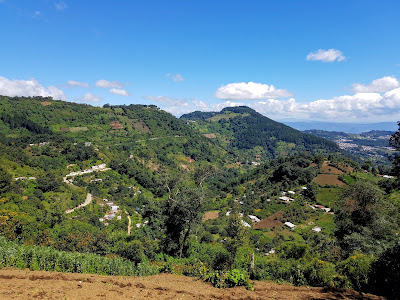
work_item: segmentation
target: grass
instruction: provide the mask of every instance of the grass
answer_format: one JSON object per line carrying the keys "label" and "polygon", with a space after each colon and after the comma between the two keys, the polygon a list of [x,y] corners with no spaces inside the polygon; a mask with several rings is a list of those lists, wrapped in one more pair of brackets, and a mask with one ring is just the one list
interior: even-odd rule
{"label": "grass", "polygon": [[361,180],[369,181],[375,183],[379,182],[382,179],[370,173],[356,172],[358,173],[355,173],[356,178],[363,179]]}
{"label": "grass", "polygon": [[317,196],[317,202],[321,204],[322,205],[332,208],[337,201],[339,200],[340,192],[341,192],[341,188],[333,187],[335,188],[322,188]]}
{"label": "grass", "polygon": [[353,183],[354,181],[355,183],[355,180],[352,176],[348,175],[347,174],[344,178],[345,183],[349,184],[349,185]]}
{"label": "grass", "polygon": [[315,223],[316,225],[321,227],[322,228],[322,232],[327,233],[334,233],[336,229],[336,226],[334,222],[334,216],[330,214],[324,214],[321,216],[317,218],[319,219],[315,221]]}

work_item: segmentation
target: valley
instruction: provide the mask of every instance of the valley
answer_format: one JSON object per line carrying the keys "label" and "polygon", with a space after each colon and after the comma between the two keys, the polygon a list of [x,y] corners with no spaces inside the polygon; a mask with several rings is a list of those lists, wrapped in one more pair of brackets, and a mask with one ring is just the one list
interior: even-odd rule
{"label": "valley", "polygon": [[[219,112],[196,112],[177,118],[153,105],[122,105],[97,107],[38,97],[0,97],[0,249],[0,266],[34,270],[130,276],[174,276],[169,273],[193,277],[174,281],[199,279],[219,288],[241,286],[248,289],[214,292],[229,297],[263,297],[257,293],[263,289],[276,290],[276,285],[257,281],[271,280],[292,285],[287,298],[308,297],[301,286],[333,287],[349,297],[357,292],[345,292],[348,288],[385,296],[392,292],[382,280],[382,265],[398,251],[399,215],[399,189],[395,166],[392,171],[389,162],[379,166],[378,161],[365,162],[326,138],[332,133],[316,132],[304,133],[272,120],[245,106],[226,108]],[[379,131],[358,137],[365,142],[388,144]],[[326,297],[335,297],[329,290],[315,289],[315,295],[327,292]],[[207,297],[200,292],[185,291],[192,296]],[[149,297],[155,295],[157,287],[148,290]],[[385,138],[397,136],[386,132]]]}

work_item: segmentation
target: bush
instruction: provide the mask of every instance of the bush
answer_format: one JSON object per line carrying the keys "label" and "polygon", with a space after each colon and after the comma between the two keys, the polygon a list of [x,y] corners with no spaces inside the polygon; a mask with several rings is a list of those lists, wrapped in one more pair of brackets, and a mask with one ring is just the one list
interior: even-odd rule
{"label": "bush", "polygon": [[369,274],[372,263],[377,259],[372,255],[367,255],[356,253],[338,264],[338,269],[340,273],[348,278],[351,285],[350,287],[358,290],[359,291],[363,290],[368,287],[369,279]]}
{"label": "bush", "polygon": [[241,271],[237,269],[233,269],[233,270],[225,272],[216,271],[212,270],[205,275],[203,279],[208,282],[210,282],[215,287],[219,288],[223,288],[239,286],[243,286],[249,290],[253,290],[253,286],[249,279],[248,274]]}

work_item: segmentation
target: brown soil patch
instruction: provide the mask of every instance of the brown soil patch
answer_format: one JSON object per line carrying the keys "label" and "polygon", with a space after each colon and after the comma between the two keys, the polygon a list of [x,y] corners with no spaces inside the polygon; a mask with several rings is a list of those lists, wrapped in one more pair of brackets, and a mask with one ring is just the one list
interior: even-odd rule
{"label": "brown soil patch", "polygon": [[206,212],[203,217],[202,220],[205,221],[212,219],[214,219],[218,218],[218,212]]}
{"label": "brown soil patch", "polygon": [[22,196],[22,200],[27,200],[28,198],[28,196]]}
{"label": "brown soil patch", "polygon": [[314,182],[322,186],[324,186],[328,184],[331,185],[340,186],[344,186],[345,184],[345,183],[339,180],[337,175],[333,174],[319,174],[314,180]]}
{"label": "brown soil patch", "polygon": [[211,139],[215,139],[216,137],[217,136],[213,133],[209,133],[207,134],[203,134],[203,136],[205,136],[207,138]]}
{"label": "brown soil patch", "polygon": [[60,131],[63,132],[67,132],[71,129],[67,128],[60,128]]}
{"label": "brown soil patch", "polygon": [[44,101],[40,103],[42,106],[48,106],[52,104],[53,103],[46,101]]}
{"label": "brown soil patch", "polygon": [[342,166],[342,168],[346,170],[346,172],[350,173],[353,172],[354,172],[354,168],[350,167],[352,166],[348,166],[346,167]]}
{"label": "brown soil patch", "polygon": [[299,299],[303,300],[310,299],[326,299],[330,300],[337,299],[383,299],[385,298],[371,295],[362,294],[349,290],[339,291],[327,288],[307,287],[298,287],[268,282],[254,282],[255,291],[248,291],[241,287],[226,289],[217,289],[208,284],[193,278],[168,274],[162,274],[146,277],[130,277],[104,276],[87,274],[62,273],[38,271],[29,271],[9,269],[2,269],[0,273],[0,299],[7,299],[127,299],[255,299]]}
{"label": "brown soil patch", "polygon": [[122,129],[124,128],[120,122],[118,121],[111,121],[109,125],[110,125],[110,127],[114,130]]}
{"label": "brown soil patch", "polygon": [[253,227],[255,229],[270,229],[280,227],[282,226],[283,211],[279,211],[274,214],[270,216],[267,218],[263,219],[259,222],[254,224]]}
{"label": "brown soil patch", "polygon": [[343,171],[340,170],[335,167],[331,166],[328,165],[328,162],[324,161],[326,162],[323,163],[321,168],[323,173],[333,174],[337,174],[338,175],[343,174]]}
{"label": "brown soil patch", "polygon": [[192,163],[196,161],[190,157],[186,157],[187,162]]}
{"label": "brown soil patch", "polygon": [[181,164],[181,166],[184,170],[189,171],[189,169],[187,165],[183,164]]}

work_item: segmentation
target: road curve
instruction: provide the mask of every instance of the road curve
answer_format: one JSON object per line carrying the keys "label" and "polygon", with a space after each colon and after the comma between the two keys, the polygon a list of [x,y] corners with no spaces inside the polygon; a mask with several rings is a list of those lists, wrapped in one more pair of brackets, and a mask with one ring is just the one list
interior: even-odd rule
{"label": "road curve", "polygon": [[65,212],[66,214],[71,213],[75,210],[88,205],[92,202],[92,194],[90,193],[88,193],[86,197],[86,200],[82,203],[76,207],[72,209],[66,210]]}

